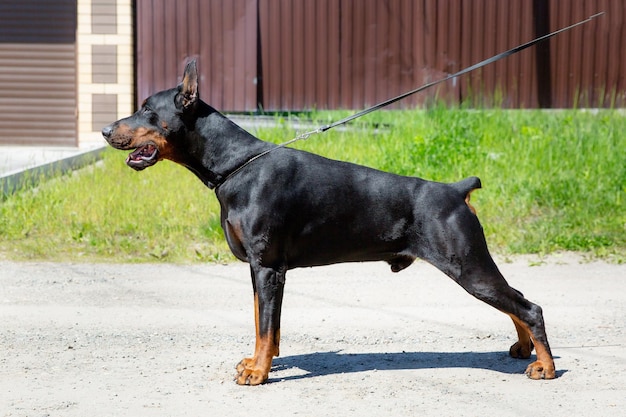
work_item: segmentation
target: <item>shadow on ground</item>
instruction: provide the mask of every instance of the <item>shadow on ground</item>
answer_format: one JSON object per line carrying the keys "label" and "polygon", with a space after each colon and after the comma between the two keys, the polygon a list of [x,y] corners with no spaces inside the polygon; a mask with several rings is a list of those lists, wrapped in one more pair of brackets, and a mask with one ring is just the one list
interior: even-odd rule
{"label": "shadow on ground", "polygon": [[[534,354],[530,359],[520,360],[509,357],[507,352],[405,352],[383,353],[362,353],[356,354],[333,351],[290,356],[275,358],[272,371],[277,371],[297,368],[307,373],[305,374],[272,379],[268,382],[280,380],[293,380],[346,373],[355,373],[376,370],[382,371],[389,370],[417,370],[421,369],[454,368],[484,369],[506,374],[523,374],[528,364],[535,360]],[[561,376],[566,370],[557,371],[557,377]]]}

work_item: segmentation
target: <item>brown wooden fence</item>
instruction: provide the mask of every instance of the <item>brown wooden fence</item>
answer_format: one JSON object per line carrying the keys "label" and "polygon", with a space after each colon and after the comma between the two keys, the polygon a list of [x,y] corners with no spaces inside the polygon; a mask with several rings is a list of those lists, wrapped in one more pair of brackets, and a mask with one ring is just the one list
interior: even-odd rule
{"label": "brown wooden fence", "polygon": [[602,11],[605,15],[537,46],[401,102],[395,107],[410,108],[433,100],[444,100],[449,103],[468,102],[476,106],[501,106],[509,108],[622,107],[626,104],[626,3],[622,0],[218,0],[136,0],[137,36],[137,101],[156,91],[170,86],[180,78],[185,61],[198,57],[203,100],[225,111],[329,109],[360,109],[448,75],[512,47]]}

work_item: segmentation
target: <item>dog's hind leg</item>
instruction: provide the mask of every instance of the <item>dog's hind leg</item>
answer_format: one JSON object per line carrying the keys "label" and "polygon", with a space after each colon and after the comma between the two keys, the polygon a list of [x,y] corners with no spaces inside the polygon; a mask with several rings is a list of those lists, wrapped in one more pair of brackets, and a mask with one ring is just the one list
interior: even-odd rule
{"label": "dog's hind leg", "polygon": [[519,339],[509,350],[510,355],[517,358],[529,358],[534,345],[538,359],[527,367],[526,373],[530,379],[555,379],[555,368],[546,333],[541,307],[527,300],[521,293],[510,286],[500,272],[488,251],[483,232],[477,218],[466,209],[450,216],[445,220],[436,224],[431,231],[427,248],[421,257],[437,267],[453,279],[470,294],[510,316],[514,323]]}
{"label": "dog's hind leg", "polygon": [[472,295],[503,312],[511,317],[517,331],[518,341],[510,347],[509,353],[512,357],[525,359],[530,357],[534,345],[536,352],[537,360],[529,365],[525,371],[530,379],[555,379],[555,368],[546,333],[543,315],[541,307],[527,300],[520,292],[509,286],[489,256],[489,259],[483,259],[480,266],[474,265],[461,274],[456,281],[467,291]]}
{"label": "dog's hind leg", "polygon": [[[518,335],[518,342],[517,342],[511,346],[509,352],[510,356],[515,358],[526,359],[530,357],[533,349],[534,348],[530,333],[524,325],[515,315],[509,315],[512,319]],[[523,294],[519,295],[523,297]]]}
{"label": "dog's hind leg", "polygon": [[253,357],[243,359],[237,366],[236,382],[241,385],[259,385],[267,380],[271,368],[273,357],[279,355],[280,331],[280,319],[285,280],[285,269],[278,270],[251,265],[251,271],[254,294],[254,307],[256,334],[255,350]]}

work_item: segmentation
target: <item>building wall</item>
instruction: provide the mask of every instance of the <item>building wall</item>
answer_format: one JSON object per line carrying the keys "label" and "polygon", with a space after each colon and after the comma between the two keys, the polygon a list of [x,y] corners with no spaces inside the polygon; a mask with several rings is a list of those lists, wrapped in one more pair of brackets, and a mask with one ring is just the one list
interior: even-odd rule
{"label": "building wall", "polygon": [[76,13],[76,0],[0,0],[0,145],[61,146],[71,147],[76,146]]}
{"label": "building wall", "polygon": [[104,143],[100,131],[104,126],[120,118],[128,116],[134,111],[133,26],[133,15],[132,0],[77,0],[78,5],[77,30],[78,69],[77,73],[78,99],[78,142],[80,147],[91,147]]}

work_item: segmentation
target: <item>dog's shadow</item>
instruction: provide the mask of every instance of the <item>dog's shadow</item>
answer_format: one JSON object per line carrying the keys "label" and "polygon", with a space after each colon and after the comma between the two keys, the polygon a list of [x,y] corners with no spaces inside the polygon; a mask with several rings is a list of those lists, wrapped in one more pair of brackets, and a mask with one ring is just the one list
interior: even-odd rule
{"label": "dog's shadow", "polygon": [[[355,373],[376,370],[380,371],[458,368],[484,369],[507,374],[523,374],[528,364],[535,359],[520,360],[509,357],[507,352],[406,352],[384,353],[342,353],[338,351],[331,351],[274,358],[272,371],[281,371],[296,368],[306,372],[302,374],[276,378],[272,380],[293,380],[347,373]],[[557,371],[558,377],[567,371]]]}

